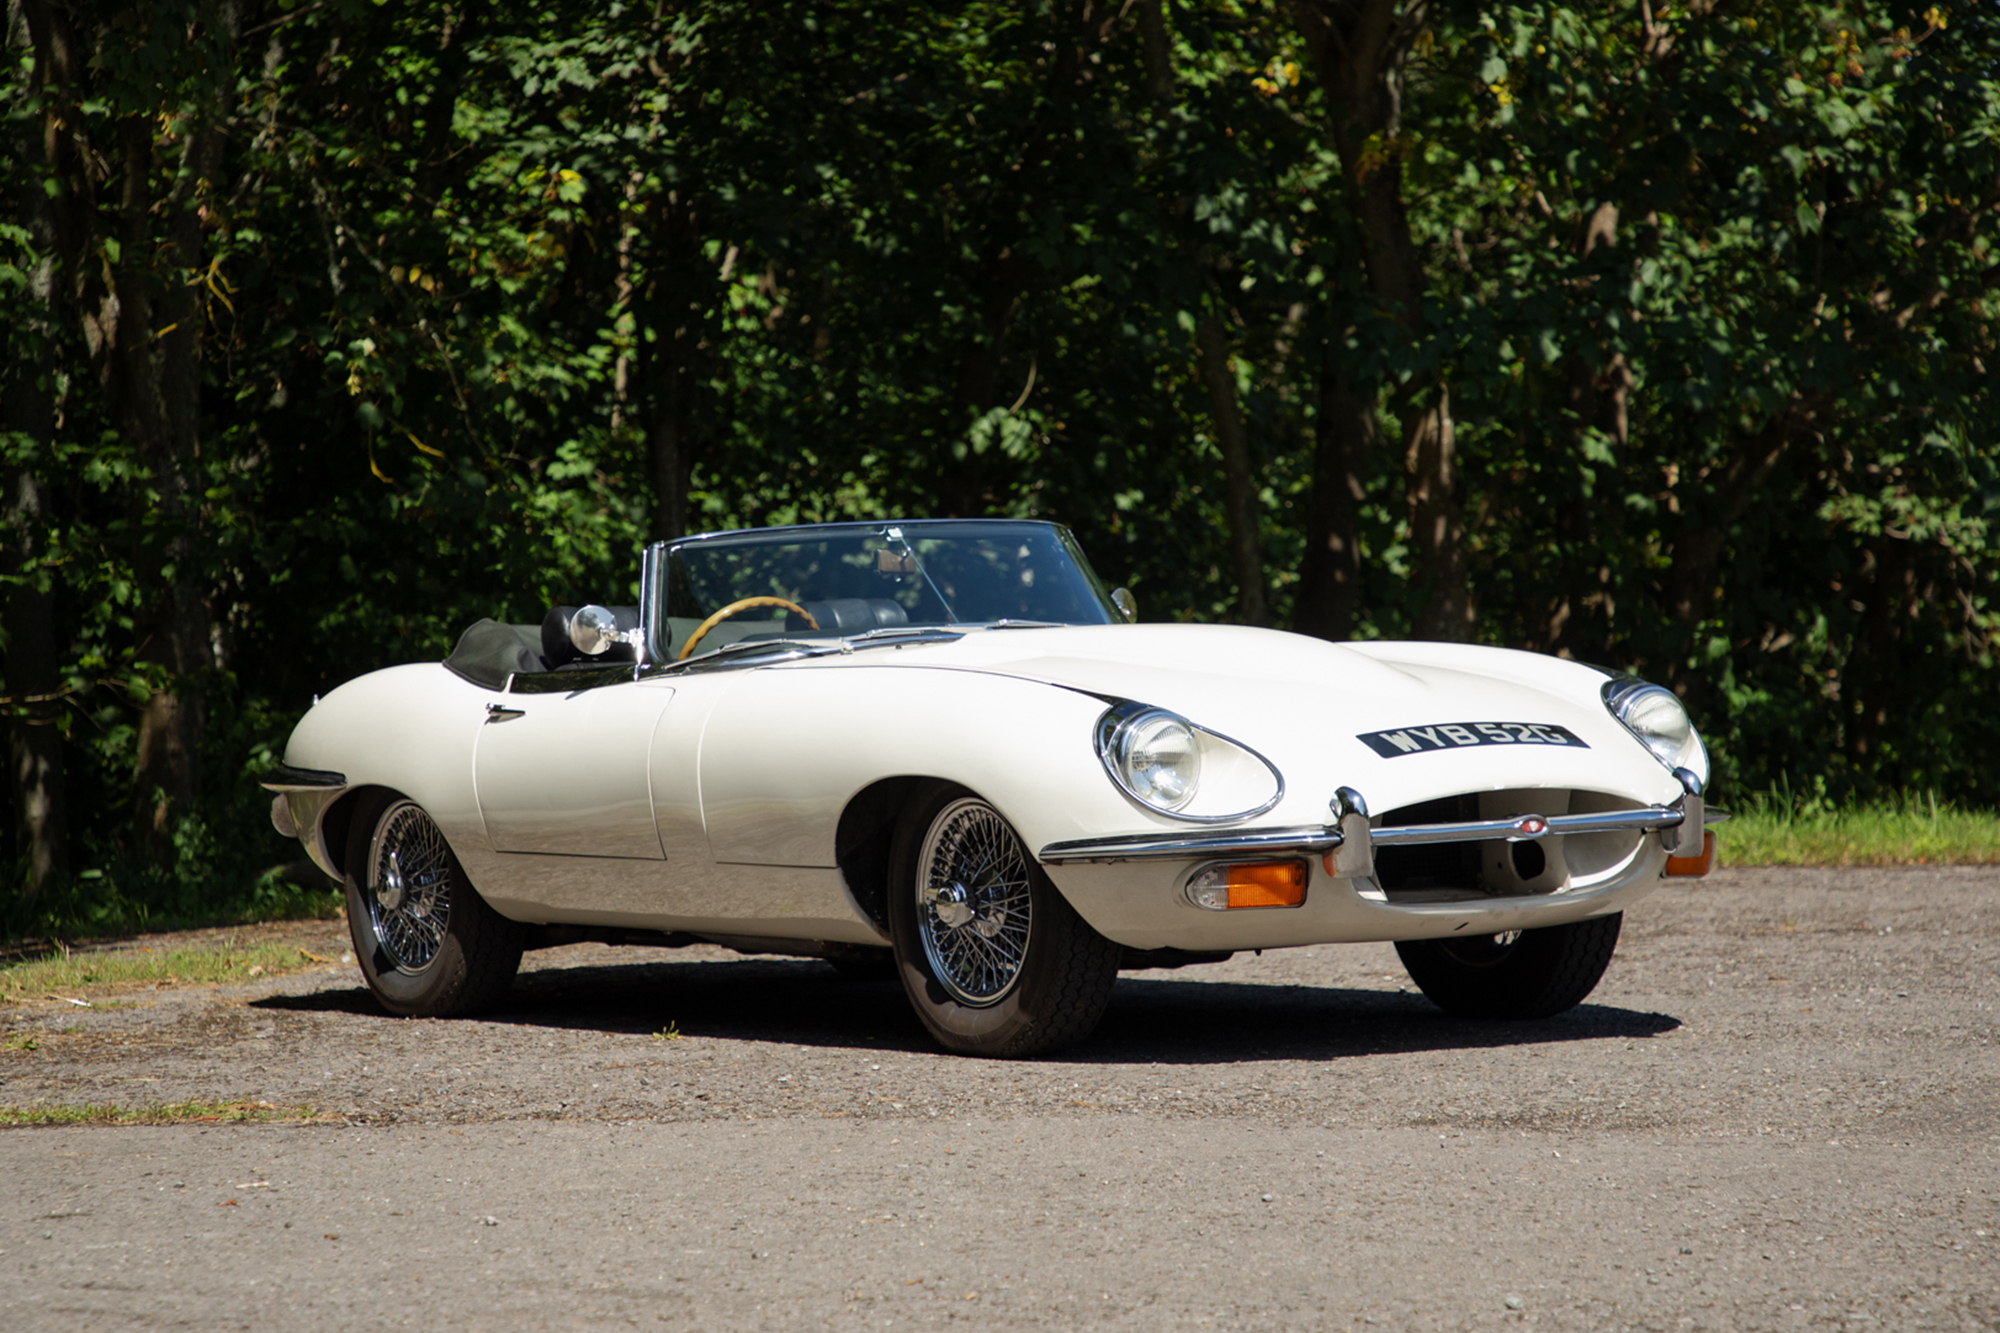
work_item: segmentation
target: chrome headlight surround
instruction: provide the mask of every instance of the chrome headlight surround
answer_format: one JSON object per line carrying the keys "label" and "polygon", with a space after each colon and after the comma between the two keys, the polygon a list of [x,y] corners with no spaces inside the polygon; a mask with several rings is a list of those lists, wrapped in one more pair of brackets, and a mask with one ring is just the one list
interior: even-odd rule
{"label": "chrome headlight surround", "polygon": [[1704,788],[1710,779],[1710,763],[1706,748],[1679,698],[1670,689],[1627,675],[1606,682],[1601,693],[1605,707],[1668,771],[1688,770]]}
{"label": "chrome headlight surround", "polygon": [[[1224,824],[1264,814],[1283,800],[1285,788],[1283,776],[1269,760],[1248,746],[1198,725],[1171,710],[1130,701],[1116,701],[1097,721],[1094,738],[1096,751],[1113,783],[1129,798],[1149,811],[1192,824]],[[1230,799],[1230,793],[1258,802],[1248,808],[1221,813],[1190,813],[1201,794],[1205,758],[1220,765],[1219,788],[1210,793],[1209,803]]]}

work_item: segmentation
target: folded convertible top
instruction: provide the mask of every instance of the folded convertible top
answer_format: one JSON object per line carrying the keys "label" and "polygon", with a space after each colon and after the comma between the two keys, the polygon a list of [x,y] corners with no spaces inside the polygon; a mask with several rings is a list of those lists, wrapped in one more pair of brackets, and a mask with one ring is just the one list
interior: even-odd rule
{"label": "folded convertible top", "polygon": [[464,632],[452,652],[444,661],[446,668],[467,681],[488,689],[503,689],[509,676],[516,673],[542,673],[546,667],[540,652],[542,641],[541,626],[506,624],[487,617],[476,622]]}

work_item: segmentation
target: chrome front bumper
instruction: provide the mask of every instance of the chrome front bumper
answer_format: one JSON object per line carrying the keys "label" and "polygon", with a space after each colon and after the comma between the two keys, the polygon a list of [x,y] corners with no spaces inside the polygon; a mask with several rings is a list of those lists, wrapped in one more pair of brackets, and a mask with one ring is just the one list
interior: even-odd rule
{"label": "chrome front bumper", "polygon": [[1360,797],[1345,787],[1332,803],[1335,820],[1327,824],[1224,832],[1134,834],[1051,843],[1041,849],[1039,859],[1049,865],[1157,860],[1180,861],[1236,856],[1316,855],[1335,853],[1332,871],[1345,879],[1372,875],[1375,847],[1496,840],[1515,842],[1575,834],[1611,832],[1658,833],[1670,856],[1697,856],[1702,853],[1705,826],[1727,820],[1726,812],[1706,808],[1697,784],[1672,804],[1617,811],[1569,815],[1516,815],[1498,819],[1372,828]]}
{"label": "chrome front bumper", "polygon": [[340,875],[324,844],[320,828],[321,818],[330,804],[350,787],[344,774],[328,771],[301,769],[282,764],[258,784],[274,794],[271,810],[271,823],[282,836],[298,838],[312,861],[323,871],[337,879]]}

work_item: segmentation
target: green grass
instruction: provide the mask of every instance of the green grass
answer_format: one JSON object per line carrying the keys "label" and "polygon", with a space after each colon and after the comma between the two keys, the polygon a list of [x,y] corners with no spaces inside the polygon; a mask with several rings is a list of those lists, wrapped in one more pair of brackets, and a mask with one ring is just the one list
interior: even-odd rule
{"label": "green grass", "polygon": [[2000,864],[2000,814],[1958,809],[1928,793],[1837,809],[1815,802],[1797,804],[1763,793],[1728,805],[1734,817],[1717,829],[1719,862],[1728,866],[1797,865]]}
{"label": "green grass", "polygon": [[24,1106],[0,1105],[0,1128],[63,1125],[158,1125],[192,1123],[274,1123],[328,1122],[338,1118],[306,1106],[282,1107],[266,1102],[243,1101],[228,1103],[195,1100],[175,1103],[151,1103],[130,1107],[112,1105],[36,1104]]}
{"label": "green grass", "polygon": [[238,947],[231,945],[155,949],[147,947],[95,951],[59,950],[0,966],[0,1001],[86,996],[120,988],[147,985],[179,985],[242,982],[262,976],[275,976],[338,960],[312,953],[294,944],[265,943]]}

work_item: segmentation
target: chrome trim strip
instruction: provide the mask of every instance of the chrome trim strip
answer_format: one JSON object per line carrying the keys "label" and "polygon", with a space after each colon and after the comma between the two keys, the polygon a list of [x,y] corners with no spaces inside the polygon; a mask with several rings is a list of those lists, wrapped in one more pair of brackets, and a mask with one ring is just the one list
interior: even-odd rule
{"label": "chrome trim strip", "polygon": [[1530,841],[1554,834],[1630,831],[1644,832],[1679,827],[1686,819],[1683,810],[1670,807],[1648,807],[1635,810],[1556,816],[1520,815],[1502,819],[1436,824],[1377,827],[1371,831],[1376,846],[1465,842],[1493,840]]}
{"label": "chrome trim strip", "polygon": [[1204,835],[1175,833],[1128,835],[1050,843],[1041,850],[1038,858],[1047,865],[1077,862],[1113,862],[1139,860],[1181,860],[1236,854],[1298,853],[1315,855],[1339,847],[1342,841],[1341,833],[1331,827],[1305,826]]}
{"label": "chrome trim strip", "polygon": [[[1262,753],[1234,738],[1200,725],[1171,710],[1120,698],[1099,718],[1093,730],[1093,743],[1102,767],[1120,792],[1147,811],[1185,823],[1200,825],[1227,824],[1258,817],[1276,807],[1286,795],[1286,782],[1283,773]],[[1247,753],[1260,762],[1275,781],[1275,792],[1267,801],[1251,809],[1220,815],[1190,815],[1158,806],[1146,801],[1130,788],[1113,763],[1110,752],[1110,742],[1128,720],[1143,712],[1163,712],[1179,718],[1194,730],[1216,738]]]}
{"label": "chrome trim strip", "polygon": [[338,772],[297,768],[280,763],[268,777],[260,781],[258,785],[267,791],[278,792],[329,790],[342,789],[349,785],[346,776]]}

